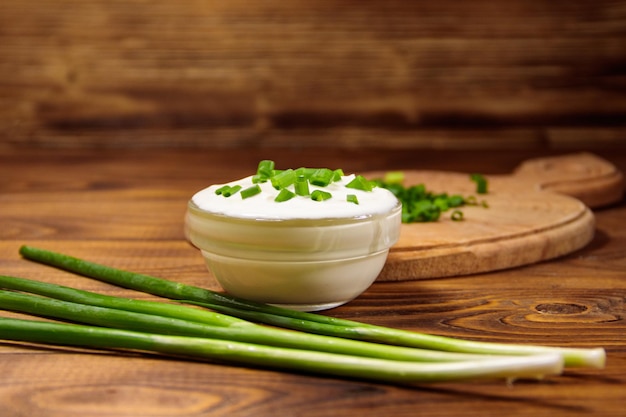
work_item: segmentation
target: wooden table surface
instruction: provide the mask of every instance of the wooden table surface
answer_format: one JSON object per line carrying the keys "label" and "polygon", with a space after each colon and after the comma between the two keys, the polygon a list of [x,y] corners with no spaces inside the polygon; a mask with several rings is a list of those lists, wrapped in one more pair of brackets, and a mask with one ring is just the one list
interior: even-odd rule
{"label": "wooden table surface", "polygon": [[[247,368],[78,349],[51,348],[10,342],[0,342],[0,414],[4,417],[70,416],[129,417],[152,416],[418,416],[502,415],[513,416],[609,416],[626,415],[623,398],[626,393],[626,332],[624,302],[626,295],[626,206],[623,202],[596,210],[597,233],[590,245],[575,253],[552,261],[504,271],[460,277],[374,284],[367,292],[351,303],[323,314],[394,327],[479,340],[607,348],[607,368],[600,370],[576,370],[539,382],[522,380],[510,386],[501,380],[427,385],[407,387]],[[520,161],[545,154],[522,152],[351,151],[253,149],[209,151],[177,150],[78,151],[60,150],[2,150],[0,159],[0,273],[58,283],[109,294],[146,298],[150,297],[20,259],[18,247],[26,243],[134,271],[219,290],[197,251],[183,240],[183,217],[189,196],[206,185],[242,176],[254,169],[259,158],[273,158],[279,165],[340,166],[349,171],[400,169],[432,169],[490,173],[509,173]],[[626,171],[626,156],[608,152],[596,153]]]}

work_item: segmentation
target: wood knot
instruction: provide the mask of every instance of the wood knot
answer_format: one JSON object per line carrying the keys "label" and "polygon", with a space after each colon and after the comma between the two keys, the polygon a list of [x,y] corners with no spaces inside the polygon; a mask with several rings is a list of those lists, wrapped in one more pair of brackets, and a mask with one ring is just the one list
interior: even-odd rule
{"label": "wood knot", "polygon": [[543,314],[556,314],[560,315],[579,314],[584,312],[588,310],[587,306],[578,304],[570,303],[542,303],[535,306],[535,310]]}

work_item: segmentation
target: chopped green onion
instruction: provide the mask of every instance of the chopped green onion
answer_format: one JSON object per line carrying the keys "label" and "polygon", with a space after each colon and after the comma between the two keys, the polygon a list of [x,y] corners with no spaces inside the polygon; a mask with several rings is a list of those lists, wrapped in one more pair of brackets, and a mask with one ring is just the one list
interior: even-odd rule
{"label": "chopped green onion", "polygon": [[295,183],[297,177],[296,172],[292,169],[287,169],[271,177],[271,182],[275,189],[282,189],[287,187]]}
{"label": "chopped green onion", "polygon": [[296,196],[296,194],[292,192],[285,188],[283,188],[276,197],[275,200],[277,202],[284,202],[289,200]]}
{"label": "chopped green onion", "polygon": [[275,165],[275,162],[271,160],[261,160],[258,165],[257,171],[257,175],[262,179],[268,179],[272,176]]}
{"label": "chopped green onion", "polygon": [[408,197],[412,200],[431,199],[432,193],[426,190],[426,188],[424,184],[419,184],[417,185],[411,186],[407,191],[407,197]]}
{"label": "chopped green onion", "polygon": [[237,193],[242,187],[240,185],[236,185],[230,187],[226,190],[222,192],[222,195],[225,197],[229,197]]}
{"label": "chopped green onion", "polygon": [[224,185],[216,190],[215,193],[217,195],[222,195],[231,188],[229,185]]}
{"label": "chopped green onion", "polygon": [[324,187],[330,184],[333,180],[334,172],[327,168],[320,168],[315,171],[309,178],[309,182],[313,185]]}
{"label": "chopped green onion", "polygon": [[330,199],[332,197],[331,193],[324,191],[320,190],[316,190],[311,193],[311,199],[315,201],[322,201]]}
{"label": "chopped green onion", "polygon": [[357,196],[353,194],[348,194],[346,197],[346,199],[347,201],[358,205],[359,204]]}
{"label": "chopped green onion", "polygon": [[361,175],[357,175],[353,180],[349,182],[346,186],[348,188],[356,189],[364,191],[372,191],[374,187],[374,182],[368,180],[362,176]]}
{"label": "chopped green onion", "polygon": [[242,199],[246,199],[258,194],[261,193],[261,189],[258,184],[256,184],[252,186],[245,189],[241,191],[241,195]]}
{"label": "chopped green onion", "polygon": [[441,212],[444,212],[448,210],[450,206],[449,207],[448,199],[447,195],[443,195],[436,197],[433,202],[434,205],[439,208]]}
{"label": "chopped green onion", "polygon": [[[274,201],[279,202],[284,202],[296,196],[309,196],[316,201],[323,201],[333,197],[330,193],[320,190],[311,194],[310,185],[314,185],[318,187],[325,187],[334,182],[340,181],[345,175],[343,169],[313,168],[302,167],[295,169],[276,169],[274,161],[270,160],[263,160],[258,163],[257,171],[251,179],[253,186],[245,189],[241,192],[242,199],[247,199],[261,192],[260,184],[270,181],[273,187],[280,191]],[[357,176],[346,186],[349,188],[370,191],[376,186],[376,182],[370,181],[361,176]],[[243,188],[239,185],[233,186],[225,185],[216,190],[216,194],[228,197],[238,192]],[[359,205],[356,195],[351,195],[345,200]],[[284,190],[293,186],[293,190],[282,192]]]}
{"label": "chopped green onion", "polygon": [[231,187],[227,191],[222,194],[227,197],[235,194],[242,188],[240,185],[236,185]]}
{"label": "chopped green onion", "polygon": [[256,174],[252,176],[252,183],[255,184],[260,183],[264,183],[268,181],[270,179],[267,177]]}
{"label": "chopped green onion", "polygon": [[385,173],[383,180],[386,184],[402,184],[404,181],[404,172],[400,171],[392,171]]}
{"label": "chopped green onion", "polygon": [[333,177],[332,181],[335,182],[340,181],[344,175],[344,173],[342,169],[335,169],[333,172]]}
{"label": "chopped green onion", "polygon": [[465,202],[465,200],[462,196],[458,195],[453,195],[448,198],[447,202],[449,207],[454,208],[463,206]]}
{"label": "chopped green onion", "polygon": [[308,179],[318,170],[315,168],[311,168],[301,167],[297,169],[296,168],[296,172],[297,176],[303,176]]}
{"label": "chopped green onion", "polygon": [[303,175],[299,175],[296,179],[295,186],[294,184],[295,193],[300,196],[307,196],[310,194],[309,185],[307,178]]}
{"label": "chopped green onion", "polygon": [[488,191],[488,184],[487,180],[483,175],[475,173],[470,175],[470,179],[476,183],[476,192],[479,194],[486,194]]}
{"label": "chopped green onion", "polygon": [[462,211],[458,210],[454,210],[451,215],[451,220],[456,221],[460,221],[464,220],[464,215]]}
{"label": "chopped green onion", "polygon": [[402,219],[407,223],[420,222],[433,222],[438,220],[442,210],[430,200],[418,200],[409,205],[403,205]]}
{"label": "chopped green onion", "polygon": [[[427,190],[424,184],[417,184],[406,187],[401,184],[403,179],[402,172],[388,172],[381,181],[381,179],[375,180],[376,185],[386,189],[393,193],[402,203],[402,223],[425,222],[431,222],[439,220],[441,213],[446,212],[453,208],[457,209],[467,205],[477,205],[479,204],[475,196],[470,196],[466,198],[460,195],[449,195],[445,193],[437,194]],[[463,214],[459,210],[455,210],[462,214],[453,214],[453,217],[458,220],[462,219]],[[486,202],[483,202],[483,207],[488,207]]]}
{"label": "chopped green onion", "polygon": [[410,212],[406,211],[403,210],[401,214],[401,222],[404,223],[411,223],[416,222],[416,221]]}

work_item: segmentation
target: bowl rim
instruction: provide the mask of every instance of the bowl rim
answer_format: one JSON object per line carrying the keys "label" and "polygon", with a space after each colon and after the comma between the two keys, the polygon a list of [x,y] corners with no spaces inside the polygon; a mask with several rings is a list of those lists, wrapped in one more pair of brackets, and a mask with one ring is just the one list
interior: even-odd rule
{"label": "bowl rim", "polygon": [[288,227],[299,226],[299,227],[311,225],[316,227],[325,226],[364,222],[388,217],[395,214],[402,209],[402,203],[398,199],[396,203],[390,210],[384,212],[360,215],[352,216],[313,218],[295,218],[281,219],[257,217],[239,217],[211,211],[201,208],[190,198],[187,207],[187,215],[191,214],[211,220],[221,221],[225,221],[243,224],[257,224],[261,223]]}

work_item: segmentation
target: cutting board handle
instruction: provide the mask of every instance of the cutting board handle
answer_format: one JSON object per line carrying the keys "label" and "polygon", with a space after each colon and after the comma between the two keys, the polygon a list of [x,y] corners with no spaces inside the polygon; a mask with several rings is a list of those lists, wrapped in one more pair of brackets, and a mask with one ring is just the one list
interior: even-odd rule
{"label": "cutting board handle", "polygon": [[624,193],[624,176],[613,164],[593,154],[585,152],[560,156],[537,158],[525,161],[516,168],[512,175],[515,180],[532,184],[535,189],[549,191],[567,195],[577,198],[590,207],[594,208],[608,205],[622,200]]}

